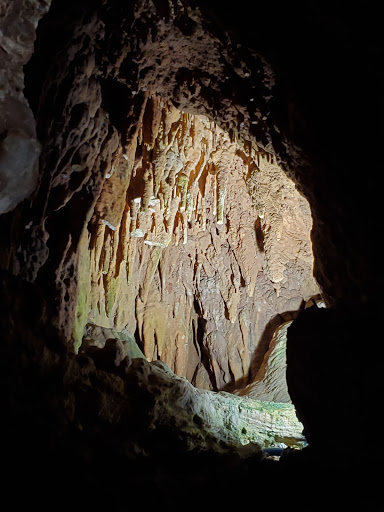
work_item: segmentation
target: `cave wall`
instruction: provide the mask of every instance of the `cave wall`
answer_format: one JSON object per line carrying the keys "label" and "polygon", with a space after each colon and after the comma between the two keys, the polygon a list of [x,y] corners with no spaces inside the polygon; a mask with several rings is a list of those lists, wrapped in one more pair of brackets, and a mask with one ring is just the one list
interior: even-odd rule
{"label": "cave wall", "polygon": [[[292,178],[298,191],[309,200],[313,222],[314,275],[328,306],[349,308],[352,317],[362,308],[375,310],[379,304],[380,256],[376,243],[380,213],[380,179],[363,179],[362,165],[350,142],[358,139],[360,148],[379,147],[381,102],[377,93],[382,77],[375,59],[380,50],[373,31],[364,41],[364,24],[354,33],[355,13],[334,12],[324,19],[326,8],[293,6],[289,24],[285,24],[286,7],[276,16],[275,39],[269,38],[266,24],[260,22],[259,31],[252,31],[252,21],[243,20],[244,31],[238,31],[240,12],[228,17],[226,8],[215,10],[213,1],[203,5],[171,3],[71,2],[70,8],[57,0],[46,15],[48,2],[25,11],[30,23],[16,17],[13,3],[2,10],[4,56],[8,63],[2,76],[5,122],[17,125],[10,140],[8,127],[2,133],[3,175],[27,161],[33,184],[36,179],[37,138],[41,146],[39,186],[32,196],[1,217],[2,241],[1,268],[40,287],[56,309],[52,321],[77,350],[87,321],[127,330],[136,336],[148,358],[164,357],[173,369],[203,387],[220,388],[237,385],[246,374],[255,377],[276,327],[288,318],[284,315],[315,291],[308,240],[288,257],[279,250],[282,226],[289,221],[290,213],[266,209],[260,192],[277,186],[275,202],[281,193],[272,163]],[[251,245],[233,239],[233,232],[240,234],[244,217],[224,201],[226,221],[211,229],[211,241],[199,240],[217,262],[210,301],[218,304],[218,312],[203,310],[200,264],[194,229],[203,222],[202,195],[188,188],[197,177],[190,173],[187,187],[165,155],[180,155],[180,139],[171,140],[178,126],[190,126],[190,162],[199,158],[193,151],[200,138],[192,126],[200,122],[214,123],[214,132],[225,134],[230,162],[238,161],[250,199],[247,214],[255,214],[256,224]],[[208,196],[212,193],[211,227],[221,203],[213,195],[227,186],[234,192],[225,169],[220,169],[213,154],[202,151],[197,165],[203,172],[198,181],[202,186],[207,166]],[[148,238],[169,236],[170,228],[158,218],[169,194],[180,201],[196,199],[193,229],[186,210],[174,210],[173,243]],[[169,261],[183,257],[174,293],[181,302],[165,298],[164,278],[173,274],[159,253],[169,254]],[[154,222],[143,237],[130,237],[126,246],[127,230],[144,218]],[[256,273],[241,262],[252,244],[263,272]],[[364,168],[377,169],[375,151],[364,151]],[[291,261],[298,253],[303,274],[289,277]],[[24,30],[20,46],[11,43],[20,21]],[[329,27],[344,15],[344,32]],[[304,45],[305,39],[312,41],[311,30],[324,44]],[[34,56],[29,62],[37,23],[40,18]],[[355,54],[365,73],[354,74]],[[30,183],[21,195],[12,195],[17,204],[31,189]],[[357,97],[365,97],[363,106],[350,107]],[[308,210],[302,214],[306,230],[310,229]],[[170,349],[164,349],[164,338],[174,339]],[[269,7],[259,5],[260,21]],[[140,196],[140,214],[133,213]],[[38,123],[36,132],[29,107]],[[225,337],[232,341],[223,350]],[[265,309],[259,311],[261,294]],[[126,285],[133,274],[136,283]],[[260,353],[254,342],[260,337]],[[193,342],[184,344],[185,335]]]}
{"label": "cave wall", "polygon": [[36,28],[39,21],[48,10],[51,2],[47,0],[38,3],[32,2],[25,2],[19,1],[3,1],[0,7],[0,31],[1,35],[0,58],[2,63],[0,71],[0,109],[1,113],[0,130],[1,141],[0,164],[0,214],[13,210],[20,202],[31,194],[37,186],[38,178],[38,160],[40,153],[40,145],[37,139],[35,118],[23,93],[24,87],[24,74],[23,67],[29,60],[33,53]]}
{"label": "cave wall", "polygon": [[283,138],[273,112],[275,81],[271,67],[256,53],[232,43],[228,35],[215,33],[197,11],[179,5],[154,2],[126,5],[117,2],[77,3],[70,15],[62,2],[56,2],[40,24],[35,54],[26,68],[26,94],[36,114],[38,135],[42,145],[40,185],[29,205],[24,204],[12,217],[20,215],[12,229],[4,263],[15,274],[42,286],[57,306],[57,318],[53,321],[77,351],[87,322],[135,334],[149,360],[162,358],[175,372],[204,388],[220,389],[238,387],[254,376],[276,326],[319,290],[311,272],[313,264],[310,241],[311,217],[309,206],[282,171],[273,143]]}
{"label": "cave wall", "polygon": [[[61,168],[67,164],[57,156],[72,146],[72,141],[57,143],[56,133],[71,130],[66,124],[75,105],[72,122],[76,124],[86,114],[80,110],[92,102],[104,101],[94,120],[94,130],[81,134],[95,145],[96,153],[105,143],[105,172],[120,141],[115,130],[122,133],[122,147],[135,135],[123,132],[138,119],[144,89],[161,90],[165,102],[171,99],[178,108],[208,115],[224,128],[256,141],[257,147],[276,153],[284,168],[310,202],[314,221],[312,233],[315,256],[315,275],[329,304],[359,304],[373,301],[377,291],[375,268],[380,266],[375,244],[377,223],[356,212],[369,211],[372,219],[379,219],[380,186],[372,187],[370,180],[363,180],[361,169],[378,169],[375,148],[379,148],[382,129],[382,103],[380,99],[382,73],[378,64],[381,48],[373,9],[364,9],[360,14],[355,8],[301,3],[268,5],[262,3],[253,9],[245,1],[235,10],[211,0],[203,4],[155,2],[134,7],[134,3],[108,2],[71,2],[67,8],[55,1],[46,22],[40,23],[35,59],[26,68],[27,81],[25,93],[36,117],[39,110],[40,130],[38,138],[47,149],[40,164],[40,174],[45,166],[53,172],[57,197],[50,200],[52,210],[57,209],[68,193],[65,186],[57,187]],[[21,3],[4,4],[2,11],[5,41],[2,48],[7,65],[2,70],[2,89],[13,92],[4,94],[24,103],[25,113],[30,120],[21,129],[29,131],[24,141],[32,152],[24,148],[31,162],[37,158],[38,151],[31,115],[22,94],[23,83],[22,68],[31,54],[37,20],[48,10],[49,2],[27,4],[26,14],[33,22],[29,24],[22,13],[19,18],[14,15]],[[89,154],[75,157],[93,174],[88,178],[77,167],[70,186],[76,197],[83,195],[91,205],[103,180],[97,174],[101,161]],[[41,192],[31,215],[25,215],[25,226],[36,216],[30,233],[40,231],[32,245],[41,246],[34,257],[44,262],[47,257],[40,254],[46,244],[46,227],[42,228],[45,195],[52,179],[42,179]],[[22,257],[23,272],[32,280],[41,264],[25,264]],[[23,31],[25,44],[14,45],[10,39],[15,30]],[[106,98],[111,95],[119,99],[120,109],[113,109]],[[88,180],[94,181],[95,193],[85,191]],[[19,126],[24,115],[19,113],[11,124]],[[11,222],[2,219],[3,232],[7,233]],[[274,68],[273,74],[259,54],[265,56]],[[35,184],[36,174],[23,195],[28,194]],[[90,93],[84,102],[80,90],[84,87]],[[13,251],[23,252],[21,244],[15,244]],[[69,89],[74,102],[66,104]],[[102,120],[107,111],[113,122]],[[8,253],[2,267],[10,266]],[[100,141],[94,134],[98,122]],[[63,181],[73,174],[64,171]],[[267,20],[273,23],[273,38]],[[68,79],[60,85],[63,75]]]}
{"label": "cave wall", "polygon": [[[220,389],[229,384],[241,385],[252,371],[259,340],[264,335],[268,342],[268,323],[281,321],[281,314],[298,310],[302,302],[319,292],[312,275],[313,263],[309,237],[311,218],[308,205],[270,156],[248,155],[249,147],[242,148],[206,117],[182,113],[169,104],[157,113],[161,100],[149,98],[145,106],[141,130],[131,153],[120,156],[120,165],[125,167],[129,161],[136,161],[130,180],[114,174],[118,165],[109,173],[85,237],[83,258],[84,304],[77,326],[82,334],[85,321],[137,335],[149,360],[161,359],[180,375],[194,382],[198,387]],[[116,212],[116,205],[125,197],[123,214]]]}
{"label": "cave wall", "polygon": [[[212,484],[254,488],[255,475],[263,496],[247,493],[251,506],[262,503],[271,510],[271,495],[280,510],[287,505],[287,494],[276,492],[276,482],[286,481],[291,504],[325,509],[336,502],[339,509],[349,505],[375,509],[381,504],[379,470],[382,464],[380,421],[376,416],[382,388],[380,326],[381,310],[381,169],[380,152],[383,130],[383,89],[381,19],[369,3],[343,8],[343,2],[290,2],[257,4],[257,14],[251,16],[248,2],[226,3],[200,2],[204,29],[198,52],[192,34],[199,30],[200,18],[193,4],[155,1],[150,16],[145,16],[145,3],[134,12],[133,3],[109,2],[93,17],[95,2],[53,2],[49,15],[40,22],[34,61],[26,66],[26,96],[38,122],[37,137],[45,148],[40,163],[40,188],[33,197],[1,216],[1,265],[8,277],[1,280],[1,384],[6,446],[7,478],[4,491],[50,510],[58,495],[67,509],[75,502],[105,509],[112,502],[126,510],[126,481],[133,482],[155,507],[160,495],[169,505],[202,487],[213,502],[238,503],[238,490],[219,496],[211,494]],[[87,250],[84,235],[120,146],[126,155],[136,136],[144,98],[137,85],[143,77],[142,92],[154,69],[146,69],[139,50],[147,37],[158,41],[152,62],[159,56],[171,74],[154,75],[152,94],[161,84],[164,102],[171,100],[176,108],[191,114],[207,115],[229,134],[232,128],[242,141],[240,124],[244,121],[244,139],[251,140],[257,153],[276,152],[278,162],[310,202],[314,225],[312,231],[316,276],[329,307],[323,310],[310,308],[288,327],[288,388],[312,446],[278,464],[278,468],[246,464],[244,472],[220,459],[209,465],[206,459],[169,458],[170,430],[156,430],[153,438],[144,427],[148,425],[141,406],[148,394],[142,387],[130,418],[137,432],[147,435],[160,454],[154,466],[139,464],[128,447],[124,422],[115,423],[132,387],[117,376],[115,360],[99,369],[87,358],[67,354],[50,322],[62,327],[67,338],[73,327],[77,312],[82,249]],[[2,106],[17,109],[1,136],[1,163],[15,163],[14,141],[36,149],[36,138],[30,113],[21,93],[23,85],[22,67],[29,58],[37,23],[49,2],[3,2],[1,6],[1,53],[7,63],[1,70]],[[28,12],[34,20],[27,31],[26,49],[13,43],[26,6],[39,8]],[[234,40],[267,56],[277,74],[272,99],[267,102],[271,89],[263,86],[271,68]],[[165,28],[188,48],[187,57],[175,45],[169,58],[169,38],[155,39]],[[189,89],[202,68],[210,78],[209,89]],[[126,96],[125,72],[115,74],[116,65],[130,71],[132,95]],[[254,126],[246,98],[254,98],[252,114],[259,112],[259,124]],[[114,110],[105,101],[112,92],[120,107]],[[21,133],[6,142],[11,123]],[[68,466],[74,479],[84,485],[68,485]],[[45,472],[35,471],[38,459],[45,464]],[[105,472],[105,468],[117,467],[120,460],[122,471]],[[253,70],[260,70],[261,82],[254,81]],[[104,486],[94,492],[102,474]],[[212,35],[217,53],[207,43]],[[39,492],[45,476],[45,497]],[[250,64],[245,71],[235,60]],[[132,472],[123,471],[133,459]],[[224,37],[220,25],[232,33]],[[148,493],[150,480],[156,493]],[[36,150],[24,154],[37,158]],[[10,6],[20,8],[16,17]],[[184,453],[176,442],[176,454]]]}

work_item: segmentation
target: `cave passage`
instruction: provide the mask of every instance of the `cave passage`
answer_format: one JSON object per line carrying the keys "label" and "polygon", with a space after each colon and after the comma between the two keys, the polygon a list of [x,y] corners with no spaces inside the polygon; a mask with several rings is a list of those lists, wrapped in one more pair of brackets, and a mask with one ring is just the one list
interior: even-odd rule
{"label": "cave passage", "polygon": [[[28,207],[21,210],[6,261],[24,280],[34,283],[55,306],[52,323],[58,327],[71,351],[82,356],[107,347],[112,337],[127,356],[163,365],[177,378],[183,378],[200,391],[231,392],[240,405],[245,397],[264,401],[244,408],[257,416],[264,407],[270,417],[262,429],[277,429],[273,436],[258,441],[267,445],[289,437],[284,428],[292,429],[294,442],[302,441],[285,380],[285,349],[287,328],[300,309],[320,292],[313,274],[310,205],[292,181],[273,147],[282,145],[270,105],[275,83],[272,70],[261,57],[224,39],[216,38],[200,24],[170,24],[153,3],[136,5],[135,18],[128,11],[120,17],[122,7],[101,2],[91,10],[87,2],[79,2],[69,16],[63,2],[56,0],[38,27],[34,54],[25,67],[25,94],[37,122],[36,133],[41,146],[39,182]],[[229,413],[241,444],[257,439],[248,422]],[[213,421],[204,408],[192,415],[197,426]],[[281,435],[272,415],[276,406],[287,419]],[[138,41],[129,40],[127,28],[136,18]],[[219,403],[225,396],[209,397]]]}

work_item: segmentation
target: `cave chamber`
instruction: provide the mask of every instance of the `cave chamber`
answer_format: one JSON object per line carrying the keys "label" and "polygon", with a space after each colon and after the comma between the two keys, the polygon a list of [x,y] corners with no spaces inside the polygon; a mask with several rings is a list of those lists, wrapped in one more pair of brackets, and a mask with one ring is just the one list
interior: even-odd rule
{"label": "cave chamber", "polygon": [[[377,233],[372,224],[363,228],[355,201],[365,186],[354,178],[355,161],[346,150],[350,111],[336,94],[349,70],[346,50],[302,44],[297,32],[290,33],[285,22],[286,16],[296,28],[306,26],[306,37],[321,33],[318,10],[299,7],[272,13],[261,3],[256,14],[262,25],[256,34],[243,15],[215,8],[215,2],[87,0],[53,2],[6,2],[0,11],[4,71],[1,78],[0,173],[2,314],[2,369],[10,477],[21,469],[26,479],[38,459],[47,485],[46,503],[68,486],[68,479],[79,481],[62,501],[64,510],[75,498],[79,507],[124,509],[125,482],[131,481],[152,507],[162,500],[169,505],[197,487],[209,490],[209,481],[232,483],[233,495],[206,498],[206,503],[237,503],[236,488],[258,484],[269,491],[253,499],[266,508],[272,482],[281,479],[291,489],[299,478],[301,485],[291,502],[325,488],[320,500],[323,506],[347,499],[331,475],[342,474],[362,488],[361,468],[368,467],[371,484],[376,479],[363,431],[377,394],[378,357],[372,361],[367,375],[361,367],[364,340],[371,339],[376,307],[375,251],[362,243]],[[318,75],[325,56],[335,83],[335,93]],[[324,114],[329,106],[348,126],[337,130]],[[275,20],[273,41],[266,27],[267,20]],[[37,494],[34,477],[27,486],[33,498]],[[97,479],[105,483],[105,489],[89,490]],[[288,496],[275,497],[275,505],[282,507]],[[338,37],[327,42],[340,48]],[[266,449],[280,449],[278,458]]]}

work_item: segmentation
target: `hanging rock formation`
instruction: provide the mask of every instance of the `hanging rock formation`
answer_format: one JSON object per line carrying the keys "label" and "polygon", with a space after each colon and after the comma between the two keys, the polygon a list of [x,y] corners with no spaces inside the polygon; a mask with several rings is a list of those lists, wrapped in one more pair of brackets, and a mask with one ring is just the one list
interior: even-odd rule
{"label": "hanging rock formation", "polygon": [[[150,98],[145,108],[142,128],[131,153],[121,156],[120,167],[136,161],[130,181],[123,177],[117,164],[109,170],[89,228],[85,233],[81,279],[84,297],[77,329],[82,334],[84,321],[136,334],[149,360],[161,359],[180,376],[187,378],[199,387],[220,389],[229,384],[246,380],[252,368],[252,359],[264,330],[271,318],[284,312],[298,310],[302,302],[318,292],[318,288],[312,276],[312,257],[309,236],[311,218],[308,205],[279,167],[271,162],[272,157],[251,153],[229,138],[225,132],[207,118],[183,113],[168,104],[161,107],[161,100]],[[116,213],[121,198],[127,198],[121,218]]]}
{"label": "hanging rock formation", "polygon": [[[383,132],[383,53],[381,19],[370,5],[336,2],[217,2],[213,0],[17,0],[0,4],[0,109],[0,155],[1,395],[4,480],[2,499],[22,508],[125,511],[134,498],[149,507],[180,505],[190,498],[193,507],[237,509],[239,505],[263,510],[306,509],[380,509],[382,450],[376,412],[381,397],[383,356],[380,342],[382,193],[380,160]],[[247,435],[237,422],[232,432],[218,415],[228,390],[282,400],[287,389],[310,445],[302,450],[286,450],[278,462],[265,456],[251,443],[229,451],[226,436]],[[224,390],[213,399],[225,440],[201,418],[201,398],[213,397],[216,389]],[[281,349],[288,323],[287,336],[287,388],[272,363],[284,360]],[[327,307],[304,310],[304,301],[320,290]],[[249,396],[229,396],[231,405],[252,403]],[[266,424],[277,429],[281,423],[266,415]],[[288,403],[271,409],[293,412]],[[271,432],[268,441],[279,441]]]}
{"label": "hanging rock formation", "polygon": [[[272,138],[278,136],[278,129],[269,119],[275,79],[269,65],[243,47],[237,54],[229,39],[222,41],[206,29],[196,9],[187,28],[179,24],[181,15],[176,4],[164,13],[156,2],[140,3],[130,14],[102,1],[94,10],[76,6],[70,15],[61,13],[59,1],[42,22],[35,57],[28,65],[26,92],[37,115],[39,136],[43,144],[41,183],[29,210],[25,209],[19,222],[19,243],[8,249],[7,266],[27,280],[48,286],[58,309],[56,323],[76,352],[81,344],[87,324],[129,332],[138,342],[148,360],[162,360],[177,374],[203,389],[235,389],[253,380],[275,329],[282,321],[282,313],[298,311],[302,303],[320,291],[314,277],[310,235],[312,221],[309,206],[286,175],[273,152]],[[58,25],[57,41],[67,40],[53,57],[44,46],[44,38],[52,35],[47,24]],[[235,99],[239,93],[248,98],[245,106]]]}

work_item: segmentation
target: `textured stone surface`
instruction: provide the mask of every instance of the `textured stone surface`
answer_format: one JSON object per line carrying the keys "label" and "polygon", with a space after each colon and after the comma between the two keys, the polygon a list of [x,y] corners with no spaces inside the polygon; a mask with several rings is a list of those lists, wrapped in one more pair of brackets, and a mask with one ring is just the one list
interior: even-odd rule
{"label": "textured stone surface", "polygon": [[[199,449],[210,449],[213,441],[227,450],[234,449],[248,454],[257,453],[260,449],[274,447],[302,447],[307,443],[302,433],[303,425],[297,420],[294,407],[290,404],[277,402],[288,402],[282,392],[273,394],[269,388],[269,395],[257,400],[251,399],[252,393],[246,392],[245,398],[224,392],[218,393],[197,389],[185,379],[179,377],[164,363],[160,361],[148,362],[128,333],[119,333],[114,330],[88,324],[78,360],[74,365],[81,364],[88,358],[87,369],[87,378],[91,380],[89,358],[93,360],[96,367],[119,376],[130,383],[131,387],[126,389],[127,396],[119,398],[123,407],[129,407],[131,396],[141,390],[146,390],[147,415],[151,420],[150,430],[172,425],[178,435],[185,436],[188,450]],[[279,369],[283,372],[285,381],[285,367],[283,363]],[[134,417],[137,411],[133,410],[129,413]],[[105,397],[100,402],[105,402],[109,399]],[[283,341],[284,355],[285,359],[285,345]]]}
{"label": "textured stone surface", "polygon": [[127,356],[131,358],[145,358],[145,357],[128,331],[117,331],[114,329],[104,328],[97,325],[88,323],[85,327],[84,332],[83,340],[81,348],[82,352],[91,348],[91,347],[98,348],[104,348],[108,340],[112,339],[117,341],[121,347],[123,356]]}
{"label": "textured stone surface", "polygon": [[0,121],[0,214],[11,210],[35,190],[38,180],[38,158],[40,154],[40,145],[37,139],[35,120],[29,105],[24,96],[24,76],[23,67],[32,56],[37,24],[49,8],[51,0],[43,0],[39,2],[18,0],[3,0],[0,6],[0,110],[1,114]]}
{"label": "textured stone surface", "polygon": [[[1,373],[3,446],[3,499],[24,508],[59,509],[126,510],[133,493],[154,509],[160,502],[173,507],[191,497],[210,508],[239,508],[239,495],[242,507],[281,510],[290,507],[309,509],[380,509],[382,450],[376,416],[382,388],[380,322],[382,253],[379,249],[382,213],[382,190],[380,160],[383,115],[382,20],[370,3],[343,6],[343,2],[258,2],[255,15],[247,2],[216,2],[193,2],[160,1],[144,2],[73,0],[55,0],[46,18],[41,21],[34,60],[26,67],[27,95],[39,125],[39,139],[43,146],[41,187],[34,200],[1,217],[1,267],[34,283],[29,293],[13,281],[2,281],[1,334]],[[137,395],[137,416],[119,416],[122,378],[93,366],[87,357],[64,357],[65,345],[57,346],[57,330],[42,327],[42,318],[59,326],[67,340],[72,334],[77,313],[86,316],[78,283],[87,268],[80,254],[88,249],[88,239],[83,236],[118,148],[129,155],[131,141],[139,137],[145,96],[159,92],[179,110],[207,116],[239,140],[252,140],[257,150],[275,152],[279,162],[311,204],[316,275],[331,309],[301,314],[288,329],[290,392],[312,445],[307,449],[286,455],[278,464],[240,463],[218,457],[186,456],[184,443],[170,427],[157,430],[149,443],[145,411],[140,417],[140,404],[145,404],[146,389]],[[14,5],[17,19],[25,6],[42,7],[43,2],[1,2],[1,15]],[[122,432],[129,424],[131,439],[141,432],[138,454]],[[279,286],[280,265],[272,265],[272,277]],[[103,216],[103,225],[113,230],[113,220]],[[260,54],[274,64],[275,76]],[[7,57],[6,73],[13,66]]]}
{"label": "textured stone surface", "polygon": [[[146,401],[141,404],[141,408],[148,407],[147,415],[149,423],[147,427],[150,431],[171,425],[178,435],[184,437],[187,451],[197,448],[207,450],[212,448],[212,444],[217,449],[222,446],[224,450],[238,449],[241,454],[241,446],[249,445],[248,453],[256,453],[262,448],[277,446],[303,447],[306,441],[302,434],[303,427],[296,417],[294,407],[290,404],[286,404],[256,401],[246,397],[239,397],[223,392],[217,393],[197,389],[185,379],[176,376],[164,363],[157,361],[150,363],[144,358],[132,359],[128,357],[119,358],[122,350],[116,340],[110,340],[104,348],[84,352],[102,369],[113,372],[129,382],[131,390],[127,392],[127,397],[120,399],[123,409],[129,405],[131,400],[130,395],[146,389]],[[134,417],[137,411],[133,410],[129,413]],[[108,396],[101,400],[107,402]]]}
{"label": "textured stone surface", "polygon": [[310,308],[324,308],[325,305],[320,295],[316,297],[312,297],[302,308],[300,312],[289,312],[279,318],[280,324],[276,326],[267,349],[253,381],[245,387],[233,392],[241,396],[247,396],[259,400],[263,400],[284,403],[291,403],[291,397],[287,386],[286,371],[287,366],[286,357],[287,335],[288,329],[294,320],[299,317],[302,310]]}
{"label": "textured stone surface", "polygon": [[[264,330],[270,319],[289,310],[297,310],[303,301],[317,293],[318,288],[312,276],[313,263],[309,238],[311,219],[309,207],[279,167],[257,153],[250,154],[208,118],[182,113],[167,103],[158,113],[160,100],[149,99],[151,118],[144,114],[143,127],[152,136],[151,154],[147,155],[147,144],[141,135],[134,147],[138,155],[130,182],[113,168],[109,171],[89,229],[94,235],[86,233],[88,249],[84,249],[83,276],[84,310],[78,328],[88,319],[96,324],[137,333],[145,354],[151,360],[161,359],[180,376],[186,377],[199,387],[219,389],[234,382],[246,381],[252,370],[253,357]],[[122,196],[127,198],[121,218],[117,214]],[[127,162],[134,160],[133,154],[126,154]]]}
{"label": "textured stone surface", "polygon": [[260,400],[270,400],[276,402],[291,403],[291,398],[288,391],[286,380],[286,349],[287,329],[292,322],[286,322],[275,331],[271,340],[269,348],[265,355],[261,366],[255,377],[254,382],[246,386],[235,394],[242,396],[246,395]]}
{"label": "textured stone surface", "polygon": [[[65,343],[43,317],[52,307],[37,303],[33,309],[15,295],[13,310],[24,314],[25,321],[31,317],[40,318],[39,327],[33,332],[27,328],[27,322],[11,326],[2,343],[2,374],[8,395],[6,424],[12,425],[18,413],[27,426],[32,420],[31,430],[41,424],[42,436],[52,428],[52,435],[67,436],[74,429],[86,437],[97,431],[101,433],[106,426],[119,425],[116,444],[127,443],[126,449],[133,452],[150,449],[153,438],[164,429],[183,441],[183,449],[187,451],[200,450],[261,456],[260,448],[283,445],[297,447],[306,443],[302,434],[303,426],[298,422],[293,405],[257,401],[223,392],[219,393],[197,389],[185,379],[176,376],[167,365],[159,361],[149,362],[140,353],[134,342],[127,337],[113,338],[113,333],[94,325],[88,327],[88,343],[77,356],[66,350]],[[35,289],[13,280],[14,293],[23,290],[25,298],[31,298]],[[13,363],[21,354],[25,354],[23,366],[14,368]],[[39,405],[43,397],[39,391],[41,387],[46,389],[43,394],[48,405],[40,410]],[[26,333],[12,344],[20,332]],[[105,338],[105,343],[100,343],[101,336]],[[8,282],[2,277],[2,284]]]}
{"label": "textured stone surface", "polygon": [[[224,41],[206,28],[198,10],[191,11],[191,33],[180,25],[180,6],[173,4],[165,15],[156,3],[137,3],[134,20],[127,9],[105,5],[98,11],[83,11],[80,4],[70,15],[62,13],[58,2],[41,25],[35,60],[28,65],[28,92],[38,120],[39,136],[45,147],[41,159],[44,172],[36,198],[19,222],[20,244],[12,248],[6,261],[14,273],[43,286],[50,282],[50,293],[58,308],[56,323],[76,350],[80,346],[87,322],[121,331],[126,330],[136,338],[147,358],[164,360],[174,371],[202,388],[230,390],[246,383],[256,375],[279,315],[296,309],[319,290],[312,274],[313,261],[309,236],[312,223],[309,207],[277,162],[271,142],[279,130],[269,119],[275,79],[268,63],[246,48],[238,49],[228,38]],[[52,61],[51,49],[44,46],[44,37],[53,37],[47,23],[56,24],[59,47]]]}

